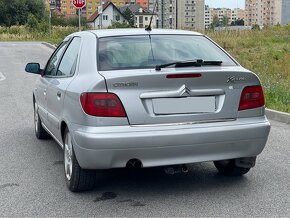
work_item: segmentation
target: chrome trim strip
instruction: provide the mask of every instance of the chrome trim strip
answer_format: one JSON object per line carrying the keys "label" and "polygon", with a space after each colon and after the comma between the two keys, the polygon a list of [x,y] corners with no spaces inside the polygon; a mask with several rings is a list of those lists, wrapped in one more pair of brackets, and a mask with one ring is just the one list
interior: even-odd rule
{"label": "chrome trim strip", "polygon": [[179,89],[172,91],[164,91],[154,92],[142,93],[140,96],[141,99],[163,98],[167,98],[172,97],[172,98],[176,97],[195,96],[206,96],[217,95],[221,95],[225,94],[225,91],[222,89],[207,89],[195,90],[191,90],[184,85],[182,85]]}
{"label": "chrome trim strip", "polygon": [[224,119],[210,120],[200,121],[188,122],[178,123],[174,123],[158,124],[145,124],[129,125],[132,127],[151,127],[166,126],[183,125],[189,125],[198,124],[211,123],[224,122],[235,121],[238,119],[234,118],[228,118]]}
{"label": "chrome trim strip", "polygon": [[49,133],[60,146],[63,150],[64,146],[63,145],[51,132],[52,131],[48,131],[50,130],[45,126],[46,125],[41,122],[41,124],[45,130]]}

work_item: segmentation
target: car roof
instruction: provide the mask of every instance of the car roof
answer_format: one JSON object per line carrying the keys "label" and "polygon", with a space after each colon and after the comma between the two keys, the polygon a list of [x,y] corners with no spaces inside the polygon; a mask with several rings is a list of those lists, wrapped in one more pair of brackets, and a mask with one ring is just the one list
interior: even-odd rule
{"label": "car roof", "polygon": [[150,31],[146,31],[146,30],[142,28],[129,29],[125,28],[123,29],[105,29],[88,31],[94,34],[98,37],[120,36],[131,35],[142,35],[146,34],[155,35],[166,35],[170,34],[175,35],[204,35],[198,32],[181,30],[165,29],[154,29]]}

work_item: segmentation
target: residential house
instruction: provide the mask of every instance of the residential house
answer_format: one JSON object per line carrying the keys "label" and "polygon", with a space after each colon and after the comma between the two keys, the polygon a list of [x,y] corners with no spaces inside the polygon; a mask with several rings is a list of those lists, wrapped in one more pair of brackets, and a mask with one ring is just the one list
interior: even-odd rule
{"label": "residential house", "polygon": [[118,22],[122,23],[126,22],[126,20],[120,11],[112,2],[109,2],[105,4],[104,3],[102,13],[100,13],[97,11],[96,10],[88,20],[86,23],[94,29],[105,28],[107,28],[113,24],[111,23]]}
{"label": "residential house", "polygon": [[123,14],[128,8],[131,11],[134,16],[134,26],[138,28],[145,28],[149,25],[151,17],[152,17],[152,20],[151,27],[154,28],[156,27],[157,18],[157,14],[154,13],[142,7],[138,4],[130,4],[132,5],[125,6],[120,8],[120,10]]}

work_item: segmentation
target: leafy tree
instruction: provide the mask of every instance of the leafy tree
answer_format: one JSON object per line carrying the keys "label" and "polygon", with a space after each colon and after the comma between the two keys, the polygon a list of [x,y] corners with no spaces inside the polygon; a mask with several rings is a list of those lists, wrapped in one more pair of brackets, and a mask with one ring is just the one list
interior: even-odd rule
{"label": "leafy tree", "polygon": [[260,26],[258,24],[254,24],[252,27],[252,30],[260,30]]}
{"label": "leafy tree", "polygon": [[[58,14],[54,12],[52,13],[52,17],[51,19],[52,25],[57,26],[76,26],[77,28],[79,20],[78,16],[70,17],[61,16],[57,15]],[[86,26],[86,19],[85,17],[81,17],[81,24],[82,26]]]}
{"label": "leafy tree", "polygon": [[37,17],[39,19],[43,17],[44,12],[45,8],[44,1],[42,0],[1,0],[0,3],[0,25],[9,26],[16,25],[20,24],[21,25],[25,24],[27,22],[28,16],[30,13]]}
{"label": "leafy tree", "polygon": [[130,9],[128,8],[126,8],[126,9],[123,13],[124,18],[126,19],[131,27],[134,27],[135,22],[134,19],[134,15]]}
{"label": "leafy tree", "polygon": [[244,20],[243,19],[239,19],[235,21],[233,21],[231,22],[231,26],[244,26]]}
{"label": "leafy tree", "polygon": [[30,13],[28,16],[27,23],[28,28],[32,31],[34,30],[38,30],[39,28],[39,24],[37,19],[34,15]]}
{"label": "leafy tree", "polygon": [[221,26],[228,26],[229,18],[227,16],[223,16],[221,23],[220,21]]}
{"label": "leafy tree", "polygon": [[243,19],[238,19],[236,22],[237,25],[240,26],[244,26],[245,23]]}
{"label": "leafy tree", "polygon": [[216,27],[220,26],[220,24],[219,19],[217,15],[214,15],[213,18],[213,20],[211,24],[212,29],[214,29]]}

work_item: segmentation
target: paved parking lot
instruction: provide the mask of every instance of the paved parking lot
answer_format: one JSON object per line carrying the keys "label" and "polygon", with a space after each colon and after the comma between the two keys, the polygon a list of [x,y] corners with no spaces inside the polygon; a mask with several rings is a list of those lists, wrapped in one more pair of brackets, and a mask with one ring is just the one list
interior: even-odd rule
{"label": "paved parking lot", "polygon": [[43,66],[51,53],[51,49],[39,43],[8,43],[0,42],[0,184],[0,216],[160,216],[253,216],[277,216],[290,217],[290,125],[271,121],[272,127],[269,139],[266,148],[258,158],[256,167],[245,176],[241,178],[229,178],[218,175],[212,163],[192,164],[188,174],[177,174],[173,176],[166,175],[162,168],[146,169],[135,171],[120,169],[99,172],[98,185],[93,191],[81,193],[72,193],[66,188],[63,171],[63,162],[62,151],[54,140],[39,141],[34,137],[32,96],[32,92],[37,75],[28,74],[24,72],[26,62],[40,62]]}

